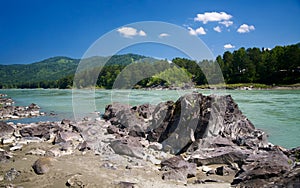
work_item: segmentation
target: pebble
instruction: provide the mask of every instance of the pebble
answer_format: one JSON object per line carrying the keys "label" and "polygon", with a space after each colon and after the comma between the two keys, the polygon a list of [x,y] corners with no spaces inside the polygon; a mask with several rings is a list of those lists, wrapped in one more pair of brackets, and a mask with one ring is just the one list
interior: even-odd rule
{"label": "pebble", "polygon": [[11,151],[21,150],[23,146],[23,145],[18,144],[10,148],[10,152]]}
{"label": "pebble", "polygon": [[13,168],[10,169],[10,170],[5,173],[5,175],[4,179],[10,181],[12,181],[17,178],[20,174],[20,172]]}

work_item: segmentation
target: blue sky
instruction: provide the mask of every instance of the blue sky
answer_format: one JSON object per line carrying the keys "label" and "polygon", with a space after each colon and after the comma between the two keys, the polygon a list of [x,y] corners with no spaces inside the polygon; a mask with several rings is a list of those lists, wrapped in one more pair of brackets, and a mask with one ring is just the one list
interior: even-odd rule
{"label": "blue sky", "polygon": [[[120,37],[126,37],[123,32],[135,32],[124,29],[124,25],[142,21],[160,21],[178,25],[185,28],[187,32],[198,37],[205,43],[215,56],[222,54],[227,50],[232,51],[242,47],[272,48],[277,45],[288,45],[300,42],[300,26],[298,18],[300,14],[300,0],[253,0],[249,1],[241,0],[159,0],[101,0],[95,1],[61,0],[29,0],[23,1],[19,0],[1,1],[0,12],[0,64],[31,63],[55,56],[68,56],[74,58],[81,58],[87,50],[99,37],[112,30],[119,31]],[[171,59],[182,54],[175,49],[168,49],[154,45],[148,45],[144,47],[134,47],[130,49],[125,49],[124,52],[131,52],[151,56]],[[138,29],[136,35],[144,35]]]}

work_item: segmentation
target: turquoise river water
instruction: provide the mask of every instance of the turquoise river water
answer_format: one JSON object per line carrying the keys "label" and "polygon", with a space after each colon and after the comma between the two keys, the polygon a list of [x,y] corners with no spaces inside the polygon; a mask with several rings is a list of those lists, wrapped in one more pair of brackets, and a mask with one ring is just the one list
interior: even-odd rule
{"label": "turquoise river water", "polygon": [[[300,90],[230,90],[224,91],[200,90],[198,91],[206,95],[213,94],[230,94],[237,103],[242,111],[252,122],[256,127],[263,130],[268,133],[270,142],[289,148],[300,146]],[[65,118],[73,119],[72,90],[45,89],[27,90],[9,89],[11,90],[0,90],[0,93],[4,93],[15,100],[16,105],[28,105],[32,103],[38,104],[44,112],[48,113],[52,112],[58,115],[18,120],[14,122],[24,122],[43,121],[47,120],[51,121],[58,120]],[[176,100],[185,92],[192,92],[190,91],[177,91],[167,90],[159,91],[153,90],[149,91],[139,90],[122,91],[106,90],[92,90],[82,90],[79,95],[87,98],[79,101],[81,102],[85,100],[89,101],[91,98],[89,93],[93,93],[92,98],[95,102],[95,110],[103,113],[106,105],[112,102],[127,102],[133,105],[147,103],[156,104],[162,101],[171,100]],[[75,104],[80,107],[76,100]]]}

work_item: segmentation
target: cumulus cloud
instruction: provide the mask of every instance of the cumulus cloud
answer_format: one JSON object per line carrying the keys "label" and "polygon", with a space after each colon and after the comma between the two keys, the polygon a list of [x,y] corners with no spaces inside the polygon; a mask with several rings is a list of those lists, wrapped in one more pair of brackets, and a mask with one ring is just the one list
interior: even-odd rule
{"label": "cumulus cloud", "polygon": [[135,36],[147,36],[147,35],[143,30],[139,30],[139,31],[136,29],[132,27],[122,27],[118,29],[117,28],[117,32],[119,32],[122,36],[127,38],[131,38]]}
{"label": "cumulus cloud", "polygon": [[222,31],[220,27],[221,26],[217,26],[213,28],[214,30],[215,31],[220,33]]}
{"label": "cumulus cloud", "polygon": [[230,49],[235,48],[235,46],[231,44],[225,44],[224,47],[224,49]]}
{"label": "cumulus cloud", "polygon": [[140,30],[139,33],[140,36],[146,36],[146,33],[142,30]]}
{"label": "cumulus cloud", "polygon": [[252,25],[243,24],[238,28],[237,32],[240,33],[247,33],[253,30],[255,30],[255,27]]}
{"label": "cumulus cloud", "polygon": [[167,33],[161,33],[159,36],[159,38],[160,38],[171,36]]}
{"label": "cumulus cloud", "polygon": [[233,21],[227,20],[223,21],[221,21],[218,23],[225,25],[227,27],[231,26],[233,23]]}
{"label": "cumulus cloud", "polygon": [[232,18],[232,16],[231,15],[224,12],[206,12],[203,14],[196,14],[198,15],[194,18],[194,22],[195,21],[203,22],[205,24],[209,22],[214,22],[218,21],[218,22],[222,21],[226,21]]}
{"label": "cumulus cloud", "polygon": [[192,35],[196,35],[194,36],[199,35],[205,35],[206,33],[206,32],[203,27],[200,27],[195,30],[193,28],[189,27],[188,26],[189,33]]}

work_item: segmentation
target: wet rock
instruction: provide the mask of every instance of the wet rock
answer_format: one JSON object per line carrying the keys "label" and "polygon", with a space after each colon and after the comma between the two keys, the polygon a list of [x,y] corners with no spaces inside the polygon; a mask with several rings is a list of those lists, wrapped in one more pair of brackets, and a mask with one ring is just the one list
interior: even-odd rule
{"label": "wet rock", "polygon": [[19,175],[20,177],[21,172],[16,170],[17,169],[11,168],[10,170],[5,173],[4,179],[8,181],[12,181],[18,177]]}
{"label": "wet rock", "polygon": [[32,168],[33,168],[35,173],[39,175],[45,174],[45,173],[49,172],[50,168],[52,165],[51,163],[53,159],[48,157],[42,157],[35,161],[33,165],[32,164]]}

